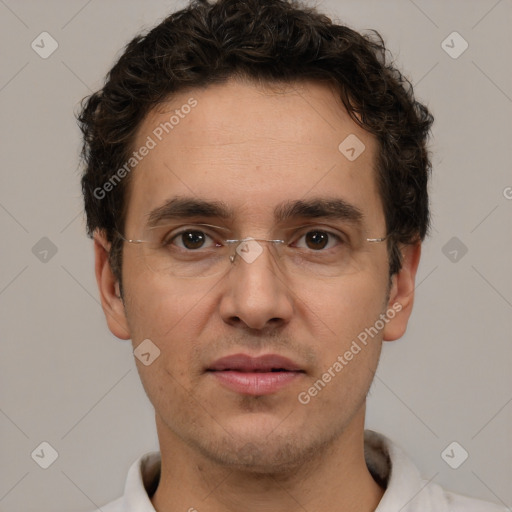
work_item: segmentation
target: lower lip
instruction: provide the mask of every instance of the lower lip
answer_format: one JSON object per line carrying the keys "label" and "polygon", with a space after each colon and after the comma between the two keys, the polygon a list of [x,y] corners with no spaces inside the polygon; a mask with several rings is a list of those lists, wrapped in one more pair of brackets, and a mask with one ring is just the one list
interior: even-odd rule
{"label": "lower lip", "polygon": [[212,375],[219,380],[222,385],[236,392],[244,394],[258,396],[272,394],[283,388],[302,375],[302,372],[288,371],[290,372],[249,372],[227,371],[212,371]]}

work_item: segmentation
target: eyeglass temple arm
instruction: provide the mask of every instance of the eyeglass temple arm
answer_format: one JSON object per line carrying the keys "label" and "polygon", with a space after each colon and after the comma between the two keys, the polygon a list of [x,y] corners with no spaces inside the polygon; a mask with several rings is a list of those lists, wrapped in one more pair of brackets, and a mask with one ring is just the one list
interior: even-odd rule
{"label": "eyeglass temple arm", "polygon": [[[248,237],[243,239],[232,239],[226,240],[223,242],[232,244],[236,243],[240,243],[250,241],[264,242],[277,243],[287,243],[283,240],[273,240],[257,238]],[[388,236],[384,237],[378,238],[367,238],[366,241],[373,243],[379,243],[383,242],[387,240]],[[122,234],[118,232],[119,236],[126,242],[131,243],[142,243],[145,241],[134,239],[129,239],[125,238]]]}

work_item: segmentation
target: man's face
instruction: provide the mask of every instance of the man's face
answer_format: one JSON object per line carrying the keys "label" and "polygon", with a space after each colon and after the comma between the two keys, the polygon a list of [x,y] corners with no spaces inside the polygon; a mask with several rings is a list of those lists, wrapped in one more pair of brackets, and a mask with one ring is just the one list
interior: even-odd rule
{"label": "man's face", "polygon": [[[206,277],[180,277],[149,265],[143,244],[124,244],[122,269],[126,328],[135,347],[148,338],[161,352],[148,367],[136,361],[143,384],[156,412],[159,435],[186,445],[215,461],[232,464],[251,464],[254,470],[292,466],[331,443],[342,431],[363,427],[365,398],[377,366],[383,332],[369,338],[351,360],[343,359],[342,369],[334,364],[351,348],[353,341],[390,308],[387,244],[366,242],[366,238],[385,237],[385,221],[376,183],[376,139],[351,120],[331,90],[316,84],[295,85],[277,92],[233,81],[179,95],[147,116],[139,130],[133,149],[146,145],[148,135],[157,143],[132,172],[125,230],[126,239],[140,239],[156,232],[147,228],[148,214],[174,198],[223,204],[233,217],[221,218],[204,215],[166,220],[165,224],[192,227],[202,223],[225,227],[226,238],[282,239],[287,234],[299,233],[292,243],[308,250],[341,250],[333,237],[326,249],[317,249],[314,243],[322,239],[304,236],[303,226],[337,232],[346,229],[353,244],[345,271],[330,276],[301,269],[300,259],[289,265],[276,263],[273,244],[260,241],[261,254],[250,263],[239,255],[226,265],[224,273]],[[281,206],[313,201],[343,201],[360,213],[358,220],[308,214],[275,217]],[[192,98],[198,103],[192,109],[182,109],[180,119],[167,134],[156,129]],[[352,147],[356,136],[366,148],[353,162],[350,147],[341,152],[338,145],[351,135]],[[315,393],[308,390],[330,369],[331,378]],[[287,357],[289,362],[272,363],[268,355]],[[184,246],[181,237],[175,239],[181,250],[194,250],[195,246]],[[272,366],[289,364],[285,371],[270,371]],[[123,333],[111,322],[111,329],[122,337]],[[219,359],[235,355],[225,365]]]}

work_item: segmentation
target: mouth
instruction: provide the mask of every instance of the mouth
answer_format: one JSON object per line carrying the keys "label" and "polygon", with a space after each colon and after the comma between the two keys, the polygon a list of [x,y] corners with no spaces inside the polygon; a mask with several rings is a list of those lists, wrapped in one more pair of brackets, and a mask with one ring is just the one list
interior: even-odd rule
{"label": "mouth", "polygon": [[306,373],[298,364],[287,358],[276,354],[269,354],[257,357],[252,357],[245,354],[237,354],[221,358],[207,368],[206,372],[212,375],[223,386],[237,393],[256,396],[267,395],[275,393]]}

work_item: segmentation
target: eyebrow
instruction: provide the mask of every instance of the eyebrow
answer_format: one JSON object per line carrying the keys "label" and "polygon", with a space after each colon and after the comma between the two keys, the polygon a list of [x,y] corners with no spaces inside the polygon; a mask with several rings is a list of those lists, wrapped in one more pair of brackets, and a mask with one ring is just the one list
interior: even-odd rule
{"label": "eyebrow", "polygon": [[[310,200],[287,201],[277,206],[274,211],[274,218],[276,222],[283,222],[291,219],[300,218],[315,219],[320,218],[347,221],[357,226],[362,224],[365,215],[359,208],[340,198],[314,198]],[[166,221],[198,217],[214,219],[230,220],[235,218],[233,209],[221,201],[209,201],[195,198],[183,197],[175,197],[168,200],[162,205],[149,212],[147,224],[149,228],[156,227]]]}
{"label": "eyebrow", "polygon": [[216,201],[208,201],[194,198],[180,197],[176,197],[168,200],[162,205],[149,212],[148,216],[147,227],[152,228],[160,224],[164,221],[168,221],[178,219],[184,219],[196,217],[217,218],[226,220],[234,217],[234,212],[225,203]]}
{"label": "eyebrow", "polygon": [[282,222],[292,218],[306,218],[310,219],[323,218],[337,220],[347,221],[356,225],[362,224],[364,218],[364,214],[359,208],[340,198],[314,198],[308,201],[300,200],[286,202],[276,208],[274,212],[275,220]]}

